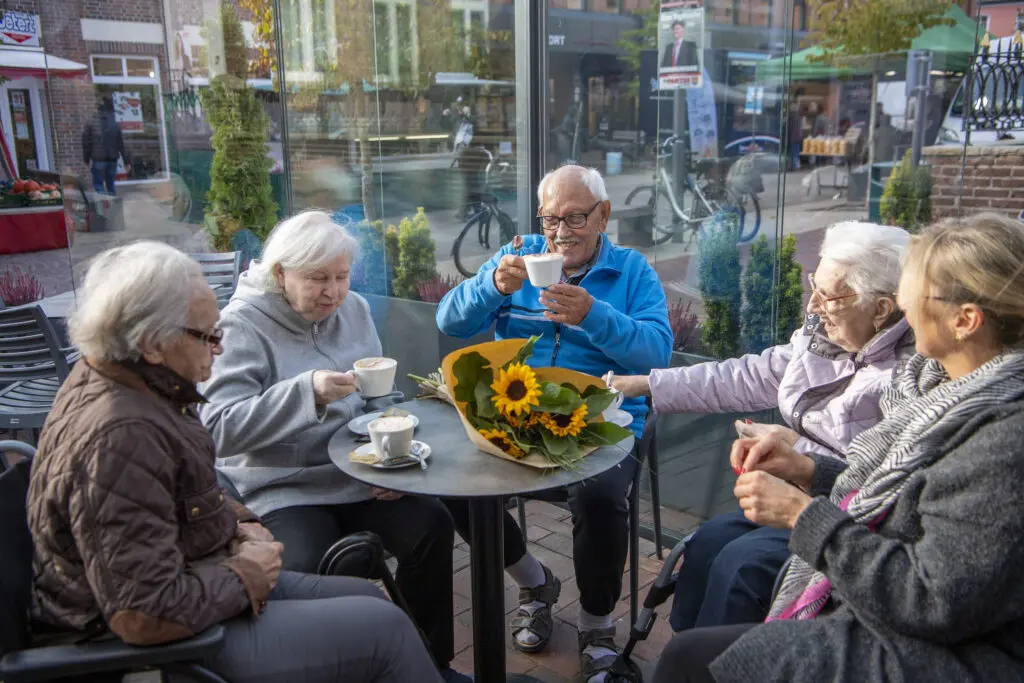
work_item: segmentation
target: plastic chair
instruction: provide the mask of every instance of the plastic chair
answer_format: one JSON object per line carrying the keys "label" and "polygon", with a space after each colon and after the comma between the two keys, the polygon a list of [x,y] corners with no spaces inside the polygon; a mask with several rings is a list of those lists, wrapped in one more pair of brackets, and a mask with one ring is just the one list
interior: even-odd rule
{"label": "plastic chair", "polygon": [[238,251],[219,253],[202,253],[190,254],[190,256],[201,265],[204,278],[214,290],[220,308],[226,306],[234,292],[241,270],[242,253]]}
{"label": "plastic chair", "polygon": [[[660,500],[656,430],[656,414],[649,410],[644,430],[637,448],[638,464],[627,495],[629,511],[629,559],[630,581],[630,623],[636,622],[639,609],[638,597],[639,549],[639,537],[640,531],[639,510],[640,502],[639,497],[641,478],[644,463],[647,462],[650,471],[650,475],[657,558],[662,559]],[[567,494],[564,490],[540,494],[535,499],[551,503],[564,509],[568,509]],[[517,497],[518,518],[523,537],[527,540],[527,527],[524,501],[532,497]]]}
{"label": "plastic chair", "polygon": [[83,681],[91,674],[121,674],[128,671],[149,668],[179,674],[199,683],[227,683],[224,679],[197,663],[220,648],[224,637],[224,627],[217,625],[189,639],[158,646],[142,647],[127,645],[117,639],[93,643],[30,648],[28,618],[33,572],[32,566],[33,544],[27,520],[26,502],[31,464],[35,449],[25,443],[14,441],[0,441],[0,452],[14,451],[28,456],[0,474],[0,576],[0,679],[7,683],[18,683],[63,679]]}
{"label": "plastic chair", "polygon": [[61,348],[52,324],[39,305],[0,309],[0,429],[14,430],[23,429],[39,431],[50,411],[57,391],[69,373],[69,363],[77,359],[75,355],[67,356],[68,349]]}

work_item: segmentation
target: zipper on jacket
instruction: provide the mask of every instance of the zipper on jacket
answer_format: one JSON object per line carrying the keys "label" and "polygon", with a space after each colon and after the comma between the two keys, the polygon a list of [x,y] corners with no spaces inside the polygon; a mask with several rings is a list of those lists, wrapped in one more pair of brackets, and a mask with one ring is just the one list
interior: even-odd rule
{"label": "zipper on jacket", "polygon": [[556,366],[556,361],[560,345],[561,327],[562,327],[560,323],[555,323],[555,332],[552,356],[551,359],[551,365],[552,367]]}
{"label": "zipper on jacket", "polygon": [[332,357],[321,349],[317,342],[319,331],[319,322],[313,322],[311,329],[311,337],[314,348],[322,355],[328,358],[332,365],[333,369],[337,370],[338,368],[336,363]]}

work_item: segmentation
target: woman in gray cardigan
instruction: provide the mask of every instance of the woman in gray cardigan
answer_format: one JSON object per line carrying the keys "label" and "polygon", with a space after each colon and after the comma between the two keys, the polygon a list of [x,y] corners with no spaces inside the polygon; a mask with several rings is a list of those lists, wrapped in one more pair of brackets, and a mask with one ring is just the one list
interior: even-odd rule
{"label": "woman in gray cardigan", "polygon": [[976,681],[980,683],[1024,680],[1024,500],[1019,489],[1024,476],[1024,350],[1024,224],[1003,216],[987,214],[933,226],[913,240],[899,290],[899,302],[914,330],[919,353],[895,372],[892,386],[882,397],[883,422],[852,440],[845,461],[799,454],[775,435],[736,441],[732,463],[743,470],[734,491],[747,517],[761,524],[792,530],[790,547],[795,557],[781,580],[766,623],[695,629],[676,636],[666,649],[654,675],[654,683],[745,682]]}
{"label": "woman in gray cardigan", "polygon": [[437,499],[405,496],[363,485],[344,475],[329,459],[327,445],[331,436],[357,416],[382,409],[401,400],[400,391],[381,398],[363,398],[351,371],[354,361],[383,354],[366,300],[349,290],[350,272],[357,243],[324,212],[308,211],[281,222],[267,240],[262,259],[245,272],[221,317],[224,350],[202,390],[208,400],[200,415],[217,443],[218,466],[283,547],[284,569],[314,573],[322,554],[340,537],[363,530],[375,531],[398,561],[397,580],[418,626],[424,631],[445,681],[469,681],[447,666],[454,655],[452,587],[454,525],[446,509]]}

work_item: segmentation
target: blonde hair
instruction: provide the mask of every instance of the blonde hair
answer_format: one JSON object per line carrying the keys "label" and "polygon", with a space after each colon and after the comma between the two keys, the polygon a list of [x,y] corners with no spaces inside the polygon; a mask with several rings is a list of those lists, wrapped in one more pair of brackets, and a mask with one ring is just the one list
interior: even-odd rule
{"label": "blonde hair", "polygon": [[982,213],[958,220],[950,219],[933,224],[911,239],[906,266],[909,276],[903,280],[918,290],[904,293],[916,298],[916,305],[923,313],[930,296],[954,304],[974,303],[987,313],[987,320],[995,324],[999,342],[1008,347],[1019,346],[1024,340],[1024,223],[1000,214]]}

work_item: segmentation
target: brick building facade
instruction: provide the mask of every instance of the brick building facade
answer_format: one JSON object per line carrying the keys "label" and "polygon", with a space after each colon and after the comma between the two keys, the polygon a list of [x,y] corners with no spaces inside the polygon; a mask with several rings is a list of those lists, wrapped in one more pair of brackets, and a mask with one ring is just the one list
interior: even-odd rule
{"label": "brick building facade", "polygon": [[999,146],[943,147],[925,148],[924,155],[931,168],[935,182],[932,195],[933,212],[934,218],[942,218],[980,211],[993,211],[1016,217],[1024,215],[1024,148],[1017,146]]}
{"label": "brick building facade", "polygon": [[[156,59],[154,75],[165,91],[167,86],[167,50],[163,30],[163,0],[6,0],[2,9],[38,15],[42,35],[41,44],[47,55],[71,60],[84,65],[91,65],[91,58],[98,56],[149,57]],[[45,81],[46,98],[53,117],[46,117],[50,146],[50,170],[81,175],[86,171],[82,158],[81,134],[83,127],[95,110],[99,92],[92,69],[73,78],[50,78]]]}

